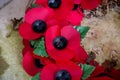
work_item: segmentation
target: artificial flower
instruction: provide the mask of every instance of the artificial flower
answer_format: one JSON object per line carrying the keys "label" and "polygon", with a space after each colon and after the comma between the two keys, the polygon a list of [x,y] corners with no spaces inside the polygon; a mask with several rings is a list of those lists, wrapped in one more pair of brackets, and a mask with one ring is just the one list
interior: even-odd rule
{"label": "artificial flower", "polygon": [[25,16],[25,21],[21,24],[19,28],[19,32],[22,38],[23,36],[23,38],[28,40],[32,40],[42,37],[40,36],[44,36],[45,31],[46,33],[47,28],[53,25],[58,24],[56,20],[50,18],[49,15],[50,13],[51,15],[52,10],[51,10],[47,8],[46,8],[36,7],[38,8],[34,8],[28,11]]}
{"label": "artificial flower", "polygon": [[79,66],[72,62],[66,61],[60,61],[55,64],[49,64],[44,67],[41,73],[41,77],[40,75],[41,80],[80,80],[82,75],[82,70]]}
{"label": "artificial flower", "polygon": [[24,69],[30,76],[34,76],[35,75],[39,72],[41,71],[41,69],[45,66],[41,63],[40,59],[38,59],[34,58],[31,52],[32,51],[28,51],[24,56],[22,63]]}
{"label": "artificial flower", "polygon": [[85,55],[87,55],[83,49],[82,48],[81,46],[80,48],[80,42],[81,40],[79,32],[74,29],[73,27],[69,26],[65,26],[61,28],[61,27],[57,25],[55,26],[54,26],[48,29],[45,36],[46,47],[47,53],[48,51],[49,56],[56,60],[61,60],[61,59],[65,60],[69,60],[73,58],[74,56],[77,61],[79,57],[79,60],[84,59],[86,59],[87,56]]}
{"label": "artificial flower", "polygon": [[69,12],[72,11],[74,4],[74,0],[36,0],[36,4],[40,5],[44,7],[48,7],[52,9],[53,9],[53,14],[52,12],[51,17],[55,18],[56,19],[61,22],[64,22],[62,21],[66,20],[67,16],[71,13]]}

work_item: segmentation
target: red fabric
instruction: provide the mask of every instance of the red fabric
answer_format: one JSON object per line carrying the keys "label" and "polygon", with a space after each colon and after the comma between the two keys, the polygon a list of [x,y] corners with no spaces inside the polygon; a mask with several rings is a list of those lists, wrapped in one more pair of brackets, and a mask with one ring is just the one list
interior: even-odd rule
{"label": "red fabric", "polygon": [[[66,61],[68,62],[64,61],[60,61],[60,62],[55,63],[57,64],[50,64],[44,67],[41,73],[41,77],[40,75],[41,79],[42,80],[54,80],[55,75],[57,71],[61,70],[65,70],[69,72],[72,78],[71,80],[80,80],[82,75],[82,71],[80,67],[74,63],[72,62],[70,62]],[[47,78],[46,76],[47,74]]]}
{"label": "red fabric", "polygon": [[80,4],[82,0],[74,0],[75,5],[76,4]]}
{"label": "red fabric", "polygon": [[25,17],[25,21],[21,24],[19,28],[19,32],[22,38],[29,40],[33,40],[41,37],[42,35],[43,37],[45,32],[41,33],[37,33],[32,30],[32,23],[37,20],[42,20],[46,22],[47,26],[47,28],[48,28],[53,25],[58,24],[58,23],[55,19],[51,19],[49,16],[50,13],[51,15],[52,10],[45,8],[34,8],[30,10],[26,13]]}
{"label": "red fabric", "polygon": [[[71,11],[72,11],[74,4],[74,0],[62,0],[62,3],[60,7],[56,9],[53,9],[53,13],[51,15],[52,18],[56,19],[61,22],[65,20],[67,17],[68,14],[69,16],[70,12]],[[49,3],[45,0],[36,0],[36,4],[37,4],[41,5],[45,7],[49,7],[48,4]],[[52,9],[52,8],[51,7],[51,9]]]}
{"label": "red fabric", "polygon": [[101,77],[89,78],[86,80],[115,80],[111,78],[106,76],[103,76]]}
{"label": "red fabric", "polygon": [[84,51],[84,47],[83,49],[80,45],[77,49],[76,47],[75,53],[76,51],[76,54],[72,60],[75,62],[84,63],[85,63],[88,57],[88,56],[85,50]]}
{"label": "red fabric", "polygon": [[67,20],[70,24],[74,26],[75,25],[80,25],[81,22],[84,16],[84,15],[80,9],[79,8],[76,10],[71,11],[70,15],[68,16]]}
{"label": "red fabric", "polygon": [[21,24],[19,28],[19,33],[22,38],[29,40],[33,40],[37,38],[38,38],[44,34],[35,33],[32,29],[32,26],[29,24],[25,22]]}
{"label": "red fabric", "polygon": [[24,47],[22,51],[22,53],[23,57],[28,51],[33,51],[33,48],[31,48],[30,43],[28,40],[24,39],[23,38],[23,42],[22,40]]}
{"label": "red fabric", "polygon": [[[62,28],[58,26],[54,26],[50,28],[49,28],[46,33],[45,38],[46,45],[46,49],[50,57],[51,57],[56,60],[61,60],[61,59],[65,60],[69,60],[73,58],[74,56],[78,55],[78,52],[75,50],[79,49],[77,48],[80,47],[80,42],[81,38],[80,40],[80,35],[78,31],[77,31],[73,28],[70,26],[66,26]],[[68,42],[68,43],[66,47],[67,48],[65,48],[61,50],[56,49],[53,44],[53,40],[56,39],[54,38],[58,36],[62,36],[66,38]],[[85,57],[81,58],[83,59]],[[83,56],[85,55],[81,55]]]}
{"label": "red fabric", "polygon": [[107,72],[108,74],[112,76],[114,80],[120,80],[120,69],[117,70],[117,69],[112,68],[110,72]]}
{"label": "red fabric", "polygon": [[86,10],[90,10],[95,8],[99,6],[101,4],[102,0],[82,0],[80,5],[81,5],[82,8]]}
{"label": "red fabric", "polygon": [[96,66],[96,67],[93,73],[92,73],[90,77],[94,77],[102,73],[104,73],[105,69],[103,66],[98,66],[100,65]]}
{"label": "red fabric", "polygon": [[24,70],[31,76],[33,76],[37,74],[37,73],[41,71],[41,68],[37,68],[35,65],[33,56],[31,52],[27,52],[24,56],[22,63]]}

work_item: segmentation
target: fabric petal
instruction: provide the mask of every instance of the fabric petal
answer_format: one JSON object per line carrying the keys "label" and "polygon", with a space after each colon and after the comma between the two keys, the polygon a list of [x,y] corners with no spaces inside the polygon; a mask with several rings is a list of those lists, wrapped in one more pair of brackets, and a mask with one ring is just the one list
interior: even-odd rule
{"label": "fabric petal", "polygon": [[45,39],[46,44],[45,42],[46,46],[46,48],[49,49],[53,49],[54,48],[52,43],[55,37],[57,37],[60,33],[60,27],[58,25],[50,27],[46,32]]}
{"label": "fabric petal", "polygon": [[67,15],[69,15],[71,10],[72,10],[72,9],[74,5],[74,0],[62,0],[62,4],[61,4],[60,8],[59,8],[55,10],[54,11],[54,15],[55,19],[60,20],[58,21],[62,21],[67,18]]}
{"label": "fabric petal", "polygon": [[48,48],[47,51],[48,53],[50,57],[51,57],[56,60],[69,60],[73,58],[75,54],[72,50],[66,48],[62,50],[58,50],[54,48],[49,50]]}
{"label": "fabric petal", "polygon": [[80,45],[80,47],[76,48],[75,52],[76,52],[75,56],[73,60],[80,63],[85,63],[87,58],[88,58],[88,56],[85,50],[84,51],[84,47],[83,49]]}
{"label": "fabric petal", "polygon": [[35,75],[39,72],[41,71],[41,69],[36,67],[34,61],[34,59],[31,53],[32,52],[27,52],[24,57],[23,60],[22,64],[24,69],[30,76],[34,76]]}
{"label": "fabric petal", "polygon": [[36,2],[35,3],[39,5],[41,5],[45,7],[46,6],[48,6],[47,2],[48,4],[48,0],[36,0]]}
{"label": "fabric petal", "polygon": [[58,69],[58,68],[59,67],[54,64],[50,64],[46,66],[45,66],[42,71],[41,74],[40,78],[41,76],[41,80],[54,80],[54,75]]}
{"label": "fabric petal", "polygon": [[28,11],[25,16],[25,21],[30,24],[31,24],[35,21],[37,20],[41,20],[45,21],[48,17],[49,14],[51,14],[52,10],[47,8],[39,7],[35,8],[34,8]]}
{"label": "fabric petal", "polygon": [[21,24],[19,28],[19,34],[20,34],[22,38],[29,40],[33,40],[38,38],[42,35],[37,33],[36,33],[32,30],[32,26],[29,24],[25,22]]}
{"label": "fabric petal", "polygon": [[80,4],[82,0],[74,0],[75,5],[76,4]]}
{"label": "fabric petal", "polygon": [[86,79],[89,80],[115,80],[111,78],[106,76],[101,76],[103,77],[98,77]]}
{"label": "fabric petal", "polygon": [[61,35],[65,37],[68,41],[68,45],[66,45],[72,48],[75,48],[79,46],[80,44],[80,39],[81,41],[79,32],[72,27],[70,26],[66,26],[64,27],[63,27],[61,31]]}
{"label": "fabric petal", "polygon": [[73,10],[75,11],[71,11],[70,15],[68,16],[67,21],[74,26],[76,25],[80,25],[81,22],[84,16],[84,15],[81,10]]}
{"label": "fabric petal", "polygon": [[99,7],[99,5],[101,2],[101,0],[82,0],[81,3],[82,8],[88,10],[96,8],[98,5]]}

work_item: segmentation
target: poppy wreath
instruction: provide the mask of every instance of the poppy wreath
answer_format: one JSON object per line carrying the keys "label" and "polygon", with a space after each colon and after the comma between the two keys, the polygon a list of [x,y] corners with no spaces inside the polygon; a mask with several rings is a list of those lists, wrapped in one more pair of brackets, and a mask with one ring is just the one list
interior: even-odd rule
{"label": "poppy wreath", "polygon": [[84,16],[84,14],[83,10],[90,10],[96,8],[101,2],[101,0],[36,0],[35,3],[37,6],[33,8],[33,7],[29,8],[25,13],[24,20],[19,27],[19,33],[20,35],[23,39],[23,43],[24,47],[22,51],[23,58],[22,63],[23,68],[28,75],[32,76],[32,80],[119,80],[120,78],[116,75],[120,74],[120,70],[112,69],[111,68],[111,72],[106,72],[106,68],[102,66],[101,66],[93,59],[91,60],[88,55],[84,48],[81,44],[81,40],[86,37],[85,36],[89,29],[89,27],[86,27],[80,26],[80,24]]}

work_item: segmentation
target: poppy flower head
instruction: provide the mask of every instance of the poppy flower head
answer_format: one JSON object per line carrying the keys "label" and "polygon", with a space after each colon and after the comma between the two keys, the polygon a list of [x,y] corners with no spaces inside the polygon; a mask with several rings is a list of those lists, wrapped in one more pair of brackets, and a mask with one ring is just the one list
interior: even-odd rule
{"label": "poppy flower head", "polygon": [[22,63],[24,69],[30,76],[34,76],[35,75],[39,72],[41,71],[41,70],[44,66],[40,61],[39,59],[35,59],[30,51],[28,51],[24,56]]}
{"label": "poppy flower head", "polygon": [[53,9],[53,13],[51,15],[53,18],[61,22],[66,19],[67,15],[71,14],[70,13],[70,11],[72,11],[74,4],[74,0],[36,0],[36,4],[42,5],[44,7],[48,7],[52,9]]}
{"label": "poppy flower head", "polygon": [[79,32],[75,30],[75,29],[70,26],[66,26],[61,28],[60,26],[56,25],[57,26],[50,27],[47,31],[45,37],[46,45],[46,49],[48,53],[50,56],[51,57],[56,60],[61,60],[61,58],[62,56],[62,59],[67,60],[71,59],[75,54],[75,51],[78,46],[80,46],[80,36]]}
{"label": "poppy flower head", "polygon": [[54,19],[49,17],[49,14],[53,13],[52,12],[52,10],[47,8],[46,8],[36,7],[38,8],[34,8],[28,11],[25,16],[25,21],[21,24],[19,28],[19,32],[22,38],[23,36],[23,38],[28,40],[32,40],[42,37],[40,36],[44,36],[45,31],[46,33],[47,28],[53,25],[58,24],[58,22]]}
{"label": "poppy flower head", "polygon": [[[42,80],[80,80],[82,75],[82,71],[80,67],[74,63],[69,61],[66,61],[62,62],[64,61],[60,61],[55,64],[52,64],[46,65],[43,69],[41,73],[41,76],[40,76]],[[48,75],[47,77],[45,76]]]}

